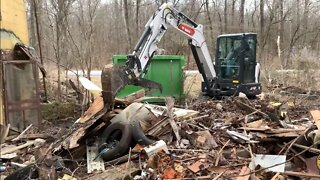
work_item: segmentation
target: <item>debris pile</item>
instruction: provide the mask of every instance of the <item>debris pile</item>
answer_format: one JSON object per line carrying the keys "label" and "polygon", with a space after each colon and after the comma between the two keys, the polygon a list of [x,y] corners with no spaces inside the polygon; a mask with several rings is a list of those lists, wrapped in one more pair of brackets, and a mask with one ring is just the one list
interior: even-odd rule
{"label": "debris pile", "polygon": [[[318,148],[320,144],[320,111],[315,109],[315,100],[305,100],[289,98],[285,100],[281,100],[265,96],[261,96],[251,101],[245,97],[232,97],[220,100],[204,100],[191,103],[187,109],[174,104],[173,98],[166,98],[165,106],[136,102],[136,98],[115,100],[115,107],[111,110],[105,107],[102,97],[97,97],[86,112],[62,133],[60,129],[52,132],[48,129],[40,129],[30,126],[17,136],[8,136],[1,145],[1,162],[0,167],[1,175],[7,179],[49,178],[54,179],[136,179],[236,179],[240,180],[257,179],[282,179],[291,177],[320,179],[320,152]],[[312,106],[306,106],[309,101],[313,101]]]}

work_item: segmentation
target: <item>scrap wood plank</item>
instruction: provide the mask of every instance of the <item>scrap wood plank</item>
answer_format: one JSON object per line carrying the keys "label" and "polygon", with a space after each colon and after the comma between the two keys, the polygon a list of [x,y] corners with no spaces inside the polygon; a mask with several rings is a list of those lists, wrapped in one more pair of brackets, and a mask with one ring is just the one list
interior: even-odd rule
{"label": "scrap wood plank", "polygon": [[170,127],[169,122],[167,119],[168,118],[163,118],[163,119],[153,125],[153,126],[146,130],[146,134],[152,136],[157,137],[161,135],[161,134],[165,132],[170,131]]}
{"label": "scrap wood plank", "polygon": [[181,139],[179,132],[179,129],[175,121],[174,120],[173,114],[174,100],[173,98],[169,97],[170,98],[166,98],[167,110],[167,114],[169,118],[168,119],[175,135],[178,143],[180,143],[180,139]]}
{"label": "scrap wood plank", "polygon": [[30,124],[27,128],[20,133],[17,137],[11,140],[12,141],[16,141],[20,139],[22,135],[24,135],[33,125],[34,124]]}
{"label": "scrap wood plank", "polygon": [[240,172],[238,178],[237,176],[236,180],[249,180],[250,176],[250,170],[247,166],[243,166]]}
{"label": "scrap wood plank", "polygon": [[250,106],[251,105],[245,104],[245,103],[238,100],[235,100],[235,102],[238,107],[243,109],[244,110],[250,112],[248,113],[252,113],[256,111],[256,112],[264,117],[264,118],[269,119],[270,119],[268,115],[260,110],[259,110],[255,108]]}
{"label": "scrap wood plank", "polygon": [[302,177],[307,177],[320,179],[320,175],[314,174],[303,172],[302,172],[286,171],[281,173],[287,175],[291,176]]}
{"label": "scrap wood plank", "polygon": [[298,137],[300,134],[296,132],[285,132],[283,133],[268,134],[267,136],[270,137]]}
{"label": "scrap wood plank", "polygon": [[196,173],[200,171],[201,167],[201,166],[205,166],[203,165],[203,161],[202,163],[199,159],[198,161],[192,164],[187,166],[187,168],[193,172],[194,173]]}
{"label": "scrap wood plank", "polygon": [[124,97],[125,100],[129,102],[134,102],[136,100],[141,98],[145,96],[145,94],[146,94],[144,89],[140,90],[139,90]]}
{"label": "scrap wood plank", "polygon": [[85,115],[81,116],[79,123],[80,121],[80,123],[84,123],[91,119],[94,116],[104,108],[104,102],[102,97],[97,97],[91,105],[84,114]]}
{"label": "scrap wood plank", "polygon": [[[25,134],[20,136],[19,139],[20,140],[35,139],[39,138],[44,139],[53,138],[53,137],[47,134],[44,134],[39,133],[35,134]],[[8,136],[6,139],[6,141],[11,141],[17,136],[15,135],[11,136]]]}
{"label": "scrap wood plank", "polygon": [[270,134],[286,133],[293,132],[302,132],[307,128],[296,129],[292,129],[280,128],[276,129],[266,128],[259,128],[243,127],[241,127],[237,129],[240,129],[250,131],[255,131],[262,132]]}
{"label": "scrap wood plank", "polygon": [[34,139],[33,141],[28,141],[24,144],[17,146],[13,147],[11,146],[5,147],[1,149],[0,155],[3,155],[15,152],[26,147],[33,145],[35,143]]}
{"label": "scrap wood plank", "polygon": [[315,122],[318,129],[320,129],[320,110],[313,110],[309,112],[311,113],[311,114],[313,118],[313,119]]}
{"label": "scrap wood plank", "polygon": [[[84,122],[76,124],[70,132],[69,134],[68,132],[66,139],[63,140],[60,144],[56,144],[56,149],[55,147],[54,152],[56,152],[62,149],[69,149],[69,150],[74,148],[79,147],[78,141],[84,136],[88,133],[87,130],[94,125],[96,121],[102,117],[107,111],[107,109],[103,108],[102,109],[98,111],[94,114],[89,115],[91,116],[85,116],[90,118],[88,119],[86,118]],[[100,101],[99,104],[97,105],[100,105]],[[103,99],[102,102],[103,104]]]}

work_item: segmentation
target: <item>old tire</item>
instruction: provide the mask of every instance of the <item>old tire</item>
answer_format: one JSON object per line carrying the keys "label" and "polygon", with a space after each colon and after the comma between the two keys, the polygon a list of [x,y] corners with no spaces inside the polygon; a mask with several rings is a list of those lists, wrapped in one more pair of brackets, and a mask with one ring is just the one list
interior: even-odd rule
{"label": "old tire", "polygon": [[[132,142],[132,135],[130,125],[126,122],[122,121],[118,121],[111,124],[106,128],[102,134],[100,141],[99,154],[101,153],[101,156],[104,161],[109,161],[117,158],[127,153]],[[107,148],[110,143],[115,140],[117,141],[114,146],[115,147],[111,147],[108,151],[102,152]]]}
{"label": "old tire", "polygon": [[155,141],[149,138],[145,135],[140,123],[138,120],[134,120],[130,122],[131,131],[133,132],[132,134],[134,141],[138,144],[142,145],[146,145],[146,146],[151,144],[155,142]]}

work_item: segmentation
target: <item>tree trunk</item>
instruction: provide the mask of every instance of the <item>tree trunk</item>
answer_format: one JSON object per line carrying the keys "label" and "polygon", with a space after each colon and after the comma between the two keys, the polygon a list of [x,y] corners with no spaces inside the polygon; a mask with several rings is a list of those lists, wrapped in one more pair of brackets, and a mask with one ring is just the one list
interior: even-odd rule
{"label": "tree trunk", "polygon": [[224,25],[225,29],[224,27],[224,32],[227,33],[228,31],[228,10],[227,6],[228,8],[228,4],[227,0],[225,0],[224,3]]}
{"label": "tree trunk", "polygon": [[240,24],[239,25],[242,32],[244,32],[244,10],[245,0],[241,0],[240,9]]}
{"label": "tree trunk", "polygon": [[303,41],[303,45],[306,46],[307,44],[307,38],[308,24],[309,8],[309,0],[304,0],[304,7],[303,22],[304,34]]}
{"label": "tree trunk", "polygon": [[264,38],[264,23],[265,25],[264,20],[265,22],[264,15],[264,0],[260,0],[260,27],[259,38],[260,36],[259,41],[259,48],[260,46],[259,57],[260,61],[262,61],[263,46],[264,42],[263,44]]}
{"label": "tree trunk", "polygon": [[280,61],[283,66],[287,66],[287,63],[284,62],[283,54],[284,40],[284,27],[283,6],[283,0],[279,0],[279,18],[280,22],[278,28],[278,35],[280,36],[279,49],[279,57]]}
{"label": "tree trunk", "polygon": [[130,47],[131,49],[132,47],[132,42],[130,28],[129,11],[128,0],[123,0],[124,16],[125,23],[127,35],[127,37],[129,48],[128,47],[127,52],[131,51]]}
{"label": "tree trunk", "polygon": [[[117,43],[113,43],[116,45],[116,54],[120,54],[121,52],[120,48],[121,48],[120,44],[122,43],[119,43],[121,38],[119,31],[120,33],[121,31],[121,24],[119,20],[119,19],[123,18],[121,17],[121,13],[119,13],[121,10],[121,5],[119,5],[118,0],[114,0],[115,12],[116,14],[115,15],[117,20],[113,23],[115,23],[116,32],[117,32],[119,33],[115,33],[115,39]],[[118,21],[119,23],[117,23]]]}
{"label": "tree trunk", "polygon": [[234,25],[235,19],[234,21],[235,16],[234,18],[235,12],[235,6],[236,0],[232,0],[231,14],[231,23],[233,28],[231,29],[236,29],[233,27]]}
{"label": "tree trunk", "polygon": [[136,23],[135,21],[136,25],[136,32],[135,35],[136,33],[136,38],[138,38],[140,34],[139,31],[139,12],[140,0],[136,0],[136,18],[135,16],[136,20],[135,18]]}
{"label": "tree trunk", "polygon": [[297,0],[297,5],[296,3],[297,10],[296,14],[297,18],[296,16],[297,20],[297,25],[300,25],[300,0]]}
{"label": "tree trunk", "polygon": [[206,15],[207,19],[207,20],[209,24],[210,33],[211,43],[212,43],[212,45],[215,40],[213,33],[213,22],[212,24],[211,16],[209,8],[209,3],[208,1],[210,0],[206,0],[205,5],[206,11],[207,17]]}

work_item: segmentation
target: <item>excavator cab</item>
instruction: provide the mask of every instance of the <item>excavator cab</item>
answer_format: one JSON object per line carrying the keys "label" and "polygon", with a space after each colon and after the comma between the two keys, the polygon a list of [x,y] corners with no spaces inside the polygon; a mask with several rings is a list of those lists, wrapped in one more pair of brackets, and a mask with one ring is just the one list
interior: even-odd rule
{"label": "excavator cab", "polygon": [[256,51],[257,35],[254,33],[245,33],[243,34],[226,34],[218,36],[216,49],[215,68],[217,75],[215,85],[215,89],[219,89],[220,95],[237,95],[240,91],[250,97],[254,96],[261,93],[261,85],[259,82],[259,65],[256,60]]}

